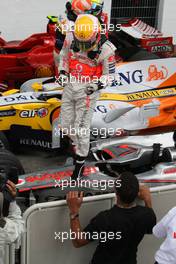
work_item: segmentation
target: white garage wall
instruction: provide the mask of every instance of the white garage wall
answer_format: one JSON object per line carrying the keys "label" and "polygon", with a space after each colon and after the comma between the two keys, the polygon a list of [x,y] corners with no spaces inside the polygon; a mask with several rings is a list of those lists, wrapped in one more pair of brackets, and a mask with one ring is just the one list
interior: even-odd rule
{"label": "white garage wall", "polygon": [[170,35],[174,36],[174,41],[176,45],[176,0],[160,0],[159,20],[159,26],[162,32],[167,33],[165,34]]}
{"label": "white garage wall", "polygon": [[[2,36],[8,40],[19,39],[23,39],[34,33],[40,32],[44,32],[46,27],[47,21],[46,16],[50,14],[55,15],[64,14],[66,0],[0,0],[0,31],[2,32]],[[165,33],[169,35],[174,35],[175,41],[176,44],[176,32],[175,28],[176,22],[176,0],[160,0],[159,21],[159,28]],[[110,15],[111,5],[111,0],[105,0],[105,9]]]}
{"label": "white garage wall", "polygon": [[[65,7],[66,0],[0,0],[0,30],[2,33],[2,35],[6,40],[23,39],[34,33],[43,32],[45,31],[47,22],[46,15],[64,15]],[[111,5],[111,0],[105,0],[105,9],[110,15]]]}

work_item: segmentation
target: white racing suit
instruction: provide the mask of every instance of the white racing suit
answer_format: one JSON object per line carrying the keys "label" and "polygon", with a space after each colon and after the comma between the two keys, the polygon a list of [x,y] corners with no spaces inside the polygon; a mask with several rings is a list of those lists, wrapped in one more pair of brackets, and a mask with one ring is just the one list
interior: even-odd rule
{"label": "white racing suit", "polygon": [[56,67],[58,67],[58,63],[59,63],[60,56],[58,56],[63,46],[63,44],[65,40],[67,32],[69,32],[73,31],[74,27],[74,22],[69,20],[66,18],[61,18],[57,26],[56,24],[56,33],[55,48],[53,54]]}
{"label": "white racing suit", "polygon": [[[64,132],[69,131],[69,135],[74,142],[76,146],[76,154],[82,157],[87,157],[89,151],[90,131],[90,126],[97,98],[100,96],[98,90],[89,96],[85,93],[85,89],[93,80],[97,79],[105,81],[104,83],[104,87],[107,85],[112,83],[112,81],[115,77],[115,46],[107,40],[102,46],[100,54],[94,59],[90,59],[87,52],[74,52],[71,47],[73,39],[72,32],[68,32],[63,47],[60,53],[59,72],[63,71],[69,74],[68,84],[64,88],[62,100],[61,113],[61,126]],[[74,128],[72,132],[70,128]]]}
{"label": "white racing suit", "polygon": [[21,215],[21,211],[19,207],[16,203],[16,201],[10,203],[9,212],[8,217],[3,217],[4,225],[5,226],[1,225],[0,230],[0,264],[4,264],[5,246],[6,244],[10,244],[16,242],[17,247],[15,248],[18,248],[20,243],[21,235],[24,230],[24,222]]}

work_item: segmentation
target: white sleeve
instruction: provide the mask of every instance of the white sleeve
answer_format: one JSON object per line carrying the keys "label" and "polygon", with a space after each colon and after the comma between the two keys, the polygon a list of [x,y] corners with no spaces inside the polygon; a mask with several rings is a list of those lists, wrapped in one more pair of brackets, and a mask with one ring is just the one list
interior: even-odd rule
{"label": "white sleeve", "polygon": [[21,211],[19,207],[16,203],[16,201],[10,203],[9,212],[9,216],[4,218],[6,222],[4,228],[0,228],[0,239],[4,239],[5,243],[11,243],[16,242],[20,243],[19,242],[21,238],[21,235],[24,230],[24,222],[21,215]]}
{"label": "white sleeve", "polygon": [[158,238],[162,238],[166,237],[167,234],[166,229],[162,220],[156,224],[153,228],[153,234]]}
{"label": "white sleeve", "polygon": [[112,53],[108,58],[104,59],[103,64],[103,74],[101,78],[104,78],[105,82],[105,87],[109,85],[110,86],[112,85],[113,81],[115,81],[116,76],[115,67],[116,62],[115,61],[115,54]]}
{"label": "white sleeve", "polygon": [[173,218],[174,217],[176,216],[176,207],[174,207],[153,227],[153,234],[158,238],[165,238],[167,235],[167,228],[169,223]]}
{"label": "white sleeve", "polygon": [[104,88],[109,85],[110,87],[112,84],[114,80],[115,82],[116,76],[116,67],[115,52],[116,48],[115,47],[111,42],[107,41],[103,46],[103,49],[101,57],[104,57],[102,60],[103,71],[102,75],[100,79],[103,84],[104,84]]}
{"label": "white sleeve", "polygon": [[69,55],[70,47],[72,43],[72,32],[68,32],[66,35],[66,37],[62,48],[59,54],[58,68],[58,72],[63,71],[67,72],[68,74],[69,72]]}

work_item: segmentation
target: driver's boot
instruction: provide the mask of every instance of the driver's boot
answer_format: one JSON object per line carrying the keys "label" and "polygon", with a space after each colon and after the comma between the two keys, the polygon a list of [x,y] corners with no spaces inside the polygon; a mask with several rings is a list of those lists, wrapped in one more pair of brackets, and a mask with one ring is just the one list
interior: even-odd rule
{"label": "driver's boot", "polygon": [[72,180],[76,180],[80,178],[84,168],[84,165],[86,157],[82,157],[78,155],[76,155],[76,158],[74,163],[75,167],[73,173],[71,177]]}

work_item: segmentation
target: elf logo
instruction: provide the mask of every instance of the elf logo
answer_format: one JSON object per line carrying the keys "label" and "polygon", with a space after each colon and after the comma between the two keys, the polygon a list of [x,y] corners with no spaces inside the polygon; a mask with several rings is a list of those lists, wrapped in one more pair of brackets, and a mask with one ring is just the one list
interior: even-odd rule
{"label": "elf logo", "polygon": [[44,108],[40,108],[42,109],[27,110],[24,110],[20,112],[20,117],[23,118],[33,118],[39,116],[37,117],[43,118],[47,116],[48,114],[48,109]]}

